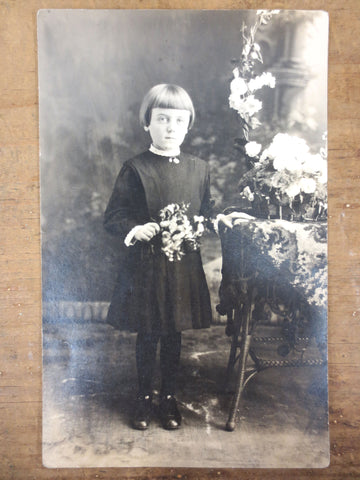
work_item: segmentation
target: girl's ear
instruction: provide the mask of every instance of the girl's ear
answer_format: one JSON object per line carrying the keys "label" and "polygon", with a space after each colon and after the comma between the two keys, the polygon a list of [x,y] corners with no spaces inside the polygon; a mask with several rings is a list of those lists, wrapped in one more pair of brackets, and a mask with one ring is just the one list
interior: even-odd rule
{"label": "girl's ear", "polygon": [[149,126],[144,126],[144,129],[147,133],[149,130]]}

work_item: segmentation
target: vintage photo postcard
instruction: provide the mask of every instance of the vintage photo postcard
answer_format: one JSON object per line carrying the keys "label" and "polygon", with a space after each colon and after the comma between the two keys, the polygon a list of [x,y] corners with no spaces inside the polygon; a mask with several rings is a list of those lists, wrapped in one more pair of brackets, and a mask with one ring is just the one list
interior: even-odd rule
{"label": "vintage photo postcard", "polygon": [[43,372],[43,464],[50,468],[92,467],[323,468],[329,464],[327,364],[327,74],[328,14],[321,11],[261,10],[57,10],[38,11],[38,49],[42,249]]}

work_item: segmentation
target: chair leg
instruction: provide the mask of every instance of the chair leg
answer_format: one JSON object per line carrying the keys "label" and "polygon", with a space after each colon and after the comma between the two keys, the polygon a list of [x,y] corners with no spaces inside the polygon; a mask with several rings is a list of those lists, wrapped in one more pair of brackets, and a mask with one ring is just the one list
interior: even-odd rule
{"label": "chair leg", "polygon": [[227,391],[229,387],[231,378],[236,361],[236,354],[238,346],[238,342],[239,328],[238,321],[234,326],[233,319],[233,310],[232,312],[227,314],[228,318],[228,324],[230,323],[232,325],[232,329],[234,329],[232,333],[232,338],[229,357],[228,362],[225,379],[225,390]]}
{"label": "chair leg", "polygon": [[240,342],[240,345],[238,342],[238,336],[240,332],[237,331],[236,339],[236,343],[240,350],[240,356],[237,374],[236,377],[236,383],[235,392],[232,401],[228,420],[226,426],[226,431],[234,431],[236,423],[236,416],[241,396],[245,382],[246,364],[251,342],[251,335],[248,335],[250,318],[250,308],[244,305],[242,313],[237,320],[237,324],[241,325],[243,319],[244,321]]}

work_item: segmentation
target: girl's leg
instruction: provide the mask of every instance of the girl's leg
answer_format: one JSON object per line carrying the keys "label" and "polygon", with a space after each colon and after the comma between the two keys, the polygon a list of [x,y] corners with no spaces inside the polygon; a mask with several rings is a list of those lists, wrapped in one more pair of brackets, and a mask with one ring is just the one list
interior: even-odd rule
{"label": "girl's leg", "polygon": [[176,389],[177,378],[180,360],[181,346],[181,332],[175,332],[175,333],[161,337],[160,342],[161,347],[160,352],[160,365],[162,381],[161,388],[161,395],[175,395]]}
{"label": "girl's leg", "polygon": [[135,429],[142,430],[147,429],[151,421],[152,415],[152,382],[155,364],[157,344],[159,339],[159,335],[150,335],[138,334],[136,342],[136,358],[139,386],[139,390],[132,421],[132,424]]}
{"label": "girl's leg", "polygon": [[167,336],[161,336],[160,365],[162,378],[160,404],[160,416],[163,427],[168,430],[173,430],[179,428],[181,424],[181,416],[177,406],[175,395],[176,389],[177,378],[180,360],[181,344],[181,332],[177,332]]}
{"label": "girl's leg", "polygon": [[156,359],[157,344],[160,336],[156,334],[142,334],[138,333],[136,341],[136,360],[139,388],[139,395],[146,396],[152,394],[152,383]]}

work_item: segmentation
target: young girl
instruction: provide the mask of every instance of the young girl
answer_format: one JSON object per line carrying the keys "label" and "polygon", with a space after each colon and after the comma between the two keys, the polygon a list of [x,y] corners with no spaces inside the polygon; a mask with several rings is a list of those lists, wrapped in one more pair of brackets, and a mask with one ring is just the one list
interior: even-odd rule
{"label": "young girl", "polygon": [[209,170],[206,162],[180,151],[180,147],[195,118],[193,103],[185,90],[177,85],[161,84],[153,87],[145,96],[140,109],[140,120],[143,127],[150,135],[152,143],[148,150],[125,162],[116,181],[114,189],[105,213],[104,225],[106,230],[123,238],[126,250],[108,314],[108,322],[118,328],[137,332],[136,349],[136,360],[139,388],[132,424],[134,428],[143,430],[148,428],[152,414],[152,385],[157,345],[160,340],[160,355],[161,385],[159,409],[161,422],[165,429],[177,429],[181,423],[181,416],[178,409],[175,396],[181,346],[181,332],[186,329],[209,328],[211,321],[211,310],[209,293],[199,251],[189,251],[180,260],[170,261],[161,249],[160,210],[171,204],[189,204],[187,215],[191,219],[194,215],[211,217],[211,207]]}

